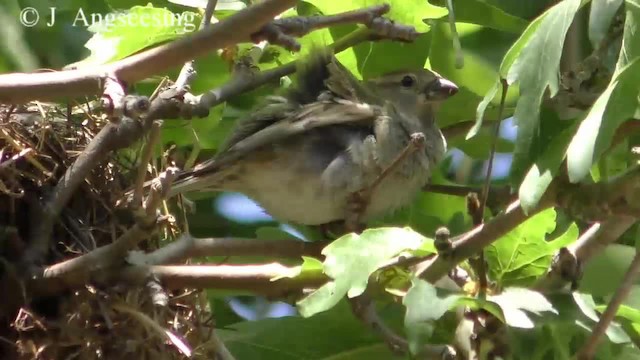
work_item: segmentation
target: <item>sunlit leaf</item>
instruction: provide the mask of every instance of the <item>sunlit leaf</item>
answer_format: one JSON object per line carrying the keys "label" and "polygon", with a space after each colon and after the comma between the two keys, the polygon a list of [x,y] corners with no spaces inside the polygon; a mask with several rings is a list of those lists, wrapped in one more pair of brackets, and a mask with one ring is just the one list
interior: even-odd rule
{"label": "sunlit leaf", "polygon": [[[583,294],[575,292],[573,295],[574,300],[582,312],[586,316],[595,322],[598,322],[600,318],[596,311],[596,304],[592,296],[587,294]],[[606,334],[611,341],[615,343],[628,343],[630,340],[628,336],[617,322],[613,322],[607,327]]]}
{"label": "sunlit leaf", "polygon": [[592,165],[610,145],[616,130],[624,122],[634,117],[640,110],[640,104],[637,99],[640,91],[637,86],[640,81],[640,58],[637,58],[621,70],[613,79],[605,91],[600,95],[579,127],[567,150],[567,165],[570,182],[577,182],[583,179],[589,172]]}
{"label": "sunlit leaf", "polygon": [[[498,7],[486,2],[482,0],[467,0],[465,1],[453,1],[453,6],[456,22],[476,24],[484,26],[498,30],[516,33],[520,33],[527,27],[527,21],[504,11]],[[440,6],[445,6],[445,0],[434,0],[433,3]]]}
{"label": "sunlit leaf", "polygon": [[547,11],[538,28],[531,37],[509,69],[506,77],[509,84],[519,82],[520,94],[514,116],[518,129],[514,153],[514,159],[511,170],[511,179],[518,182],[529,167],[530,148],[539,129],[540,104],[547,87],[552,98],[557,92],[559,85],[558,73],[565,37],[575,15],[581,4],[581,0],[566,0],[559,3]]}
{"label": "sunlit leaf", "polygon": [[615,74],[619,74],[626,66],[640,56],[640,43],[638,40],[638,36],[637,32],[640,25],[640,0],[625,0],[625,21],[622,46],[616,68]]}
{"label": "sunlit leaf", "polygon": [[124,58],[148,47],[167,41],[172,40],[197,29],[200,16],[193,12],[184,12],[180,14],[175,14],[164,8],[156,8],[150,4],[146,6],[135,6],[125,11],[119,11],[105,15],[102,22],[90,23],[88,18],[81,21],[91,25],[87,29],[95,34],[85,45],[91,52],[91,56],[74,65],[80,67],[107,63]]}
{"label": "sunlit leaf", "polygon": [[578,123],[574,121],[573,125],[568,127],[551,140],[546,149],[535,161],[525,176],[519,188],[519,198],[523,209],[526,213],[535,208],[556,175],[565,157],[565,153],[574,134]]}
{"label": "sunlit leaf", "polygon": [[325,247],[322,253],[326,256],[324,263],[324,271],[330,278],[334,279],[321,287],[302,300],[297,303],[300,312],[303,316],[308,317],[331,308],[336,304],[346,295],[351,298],[360,295],[365,290],[370,275],[396,255],[405,250],[414,250],[420,248],[427,239],[421,235],[407,228],[380,228],[366,230],[360,235],[352,233],[341,237]]}
{"label": "sunlit leaf", "polygon": [[445,8],[432,5],[426,0],[404,0],[400,1],[378,0],[345,0],[341,1],[327,0],[306,0],[321,10],[324,14],[333,14],[385,3],[390,4],[391,11],[385,16],[402,24],[415,26],[417,31],[425,31],[429,28],[424,24],[423,19],[431,18],[436,19],[446,15],[448,12]]}
{"label": "sunlit leaf", "polygon": [[551,233],[556,226],[556,212],[552,209],[548,209],[532,217],[486,248],[485,253],[486,259],[489,265],[489,272],[492,278],[504,287],[512,285],[519,286],[528,285],[538,277],[546,272],[554,254],[560,247],[566,246],[576,240],[578,235],[578,227],[573,223],[562,236],[551,242],[546,242],[546,234]]}
{"label": "sunlit leaf", "polygon": [[523,288],[508,288],[498,295],[488,296],[488,300],[498,304],[502,310],[507,324],[514,327],[525,328],[533,328],[534,324],[525,311],[536,314],[547,312],[558,313],[553,306],[541,293],[531,290]]}
{"label": "sunlit leaf", "polygon": [[433,322],[439,319],[455,305],[460,295],[451,294],[442,297],[438,296],[436,288],[428,282],[415,278],[412,282],[412,286],[404,297],[403,302],[407,309],[405,317],[405,327],[408,335],[409,345],[412,353],[416,353],[422,343],[426,340],[430,338],[433,332]]}
{"label": "sunlit leaf", "polygon": [[590,9],[588,35],[589,33],[589,39],[594,47],[597,47],[604,38],[608,31],[612,20],[617,11],[622,4],[624,0],[607,0],[603,1],[592,1]]}

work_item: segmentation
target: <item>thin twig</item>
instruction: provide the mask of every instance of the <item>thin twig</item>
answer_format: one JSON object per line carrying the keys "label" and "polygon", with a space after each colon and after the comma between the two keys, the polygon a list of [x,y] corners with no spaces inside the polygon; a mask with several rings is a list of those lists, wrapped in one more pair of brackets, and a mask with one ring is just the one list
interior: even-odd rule
{"label": "thin twig", "polygon": [[[354,315],[368,327],[380,336],[385,342],[392,352],[398,355],[405,355],[409,353],[409,342],[401,336],[395,333],[392,329],[387,326],[377,313],[374,302],[370,295],[365,291],[362,295],[349,299]],[[447,359],[455,356],[455,351],[452,347],[445,345],[433,345],[429,344],[422,347],[417,355],[423,357],[437,359]]]}
{"label": "thin twig", "polygon": [[496,150],[499,136],[500,124],[501,124],[508,87],[508,84],[505,79],[502,83],[502,93],[500,105],[498,113],[498,118],[494,125],[494,131],[492,135],[492,141],[490,154],[488,163],[487,167],[487,173],[485,177],[485,181],[483,186],[483,190],[481,198],[480,217],[482,220],[484,217],[484,209],[487,203],[489,191],[490,190],[491,178]]}
{"label": "thin twig", "polygon": [[593,329],[591,334],[586,343],[576,357],[580,360],[588,360],[593,358],[598,344],[616,315],[618,309],[628,295],[640,273],[640,252],[637,251],[620,285],[611,299],[604,312],[601,316],[599,321]]}
{"label": "thin twig", "polygon": [[[187,91],[186,89],[196,75],[196,72],[194,66],[195,60],[190,58],[183,66],[176,81],[175,86],[179,91]],[[207,28],[211,25],[211,21],[215,8],[217,4],[217,0],[208,0],[204,15],[201,21],[200,26],[200,30]]]}
{"label": "thin twig", "polygon": [[252,41],[256,43],[267,40],[269,43],[279,45],[289,50],[296,51],[300,50],[300,44],[295,37],[301,37],[315,30],[341,24],[362,23],[377,34],[400,41],[413,41],[419,35],[412,26],[406,26],[394,23],[387,19],[381,17],[390,10],[389,4],[382,4],[338,14],[321,16],[304,16],[290,17],[278,19],[266,25],[259,31],[252,34]]}
{"label": "thin twig", "polygon": [[[48,278],[52,288],[59,288],[65,284],[76,282],[83,283],[89,280],[92,271],[107,269],[115,264],[124,262],[127,252],[140,242],[153,234],[156,228],[156,216],[155,212],[162,199],[160,195],[167,192],[162,190],[152,191],[147,202],[148,208],[144,211],[144,216],[138,219],[137,223],[112,243],[96,249],[84,255],[47,267],[38,274],[34,275],[31,279],[35,284],[40,284],[35,287],[46,286]],[[169,168],[159,177],[159,187],[169,187],[176,172],[176,168]],[[149,210],[152,206],[156,206],[153,210]]]}
{"label": "thin twig", "polygon": [[147,171],[147,168],[153,154],[153,151],[159,139],[160,135],[161,123],[155,120],[152,124],[147,141],[143,147],[138,166],[138,172],[136,178],[135,187],[132,204],[135,206],[140,206],[141,204],[143,193],[143,188]]}
{"label": "thin twig", "polygon": [[[477,201],[477,195],[474,204],[474,209],[469,211],[471,216],[474,218],[474,225],[477,226],[483,223],[484,219],[484,210],[488,201],[488,198],[491,185],[493,165],[498,141],[500,126],[502,119],[508,87],[507,80],[502,80],[502,95],[497,120],[494,125],[494,130],[492,137],[491,149],[481,198],[478,206],[475,206]],[[479,251],[479,260],[476,267],[479,280],[479,295],[484,296],[488,283],[484,252],[484,248]],[[448,4],[452,7],[450,0]],[[473,201],[468,198],[468,202]]]}
{"label": "thin twig", "polygon": [[33,225],[28,248],[25,253],[23,264],[28,268],[40,261],[47,252],[54,224],[60,213],[80,185],[94,168],[98,165],[116,148],[128,146],[134,142],[131,135],[137,132],[136,128],[140,126],[138,121],[128,118],[123,118],[119,123],[108,122],[78,157],[74,163],[69,167],[52,192],[44,201],[42,208],[34,207]]}

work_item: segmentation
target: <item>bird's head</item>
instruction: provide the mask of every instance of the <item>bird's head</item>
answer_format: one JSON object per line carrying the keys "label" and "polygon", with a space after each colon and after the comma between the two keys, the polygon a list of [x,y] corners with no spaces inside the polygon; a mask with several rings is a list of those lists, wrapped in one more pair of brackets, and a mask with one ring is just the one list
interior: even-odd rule
{"label": "bird's head", "polygon": [[386,74],[376,78],[366,81],[367,87],[382,99],[390,102],[403,112],[421,115],[433,115],[440,103],[444,100],[456,94],[459,88],[452,82],[444,78],[435,72],[427,69],[419,69],[411,71],[398,71]]}

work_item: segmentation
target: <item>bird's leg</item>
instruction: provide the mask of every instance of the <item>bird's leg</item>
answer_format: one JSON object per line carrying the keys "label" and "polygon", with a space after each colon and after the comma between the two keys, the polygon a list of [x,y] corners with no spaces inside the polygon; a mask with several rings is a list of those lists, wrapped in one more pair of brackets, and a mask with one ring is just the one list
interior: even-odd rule
{"label": "bird's leg", "polygon": [[369,192],[364,189],[362,190],[351,193],[347,199],[347,212],[345,220],[345,228],[347,232],[361,233],[365,229],[365,225],[362,221],[362,217],[366,210],[369,200]]}
{"label": "bird's leg", "polygon": [[392,172],[396,170],[402,163],[406,159],[411,155],[417,151],[423,149],[425,145],[426,139],[424,134],[420,132],[411,134],[409,143],[405,147],[391,163],[389,166],[387,166],[367,189],[370,192],[374,192],[373,191],[382,181],[387,176]]}
{"label": "bird's leg", "polygon": [[369,202],[371,195],[375,189],[388,175],[394,171],[411,155],[425,146],[425,135],[421,132],[412,134],[409,142],[393,161],[385,168],[380,173],[370,185],[362,189],[351,194],[347,200],[347,215],[345,221],[346,231],[359,233],[363,231],[365,226],[362,221],[362,217],[365,212]]}
{"label": "bird's leg", "polygon": [[319,225],[317,228],[323,238],[328,240],[337,238],[345,233],[345,222],[342,220],[337,220],[331,222]]}

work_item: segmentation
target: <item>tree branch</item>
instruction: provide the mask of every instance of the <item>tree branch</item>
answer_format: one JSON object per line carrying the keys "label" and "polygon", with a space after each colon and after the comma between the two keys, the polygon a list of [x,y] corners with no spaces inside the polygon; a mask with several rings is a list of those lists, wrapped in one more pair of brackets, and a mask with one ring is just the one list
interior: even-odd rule
{"label": "tree branch", "polygon": [[113,74],[121,81],[133,83],[182,64],[188,60],[200,57],[215,50],[249,40],[251,34],[258,31],[276,16],[296,4],[296,0],[264,0],[242,10],[220,22],[200,31],[188,35],[173,42],[150,49],[113,63],[91,68],[45,73],[19,73],[0,75],[0,102],[11,103],[21,103],[33,100],[48,100],[99,93],[103,88],[106,74]]}
{"label": "tree branch", "polygon": [[287,277],[295,270],[277,263],[271,263],[262,265],[220,265],[132,266],[125,268],[113,274],[94,274],[97,281],[109,283],[113,281],[123,281],[128,284],[143,284],[148,275],[156,276],[164,286],[171,289],[192,288],[211,288],[227,290],[241,290],[248,294],[257,294],[275,297],[282,297],[294,293],[298,293],[306,288],[316,288],[324,284],[328,279],[324,274],[313,278],[305,277],[304,279]]}
{"label": "tree branch", "polygon": [[637,222],[637,218],[625,216],[614,216],[603,222],[594,224],[578,238],[578,240],[565,249],[559,250],[545,276],[539,279],[535,288],[541,291],[549,291],[559,289],[569,282],[573,283],[577,282],[577,278],[580,274],[580,270],[584,264],[608,245],[616,241],[633,225]]}
{"label": "tree branch", "polygon": [[597,345],[603,336],[616,315],[618,309],[628,295],[636,280],[640,274],[640,253],[637,251],[624,277],[622,282],[609,302],[606,309],[593,329],[591,334],[582,350],[577,354],[577,359],[582,360],[588,360],[593,359]]}
{"label": "tree branch", "polygon": [[459,263],[474,255],[529,218],[539,212],[554,205],[553,191],[551,187],[538,206],[527,215],[523,211],[518,200],[513,202],[506,210],[489,221],[475,228],[461,236],[452,244],[452,251],[447,256],[437,255],[418,265],[416,271],[416,275],[421,277],[432,283],[437,281],[444,276]]}
{"label": "tree branch", "polygon": [[150,253],[143,255],[139,260],[141,264],[153,265],[178,263],[194,257],[219,256],[257,256],[289,258],[299,259],[303,256],[321,257],[321,251],[327,243],[321,242],[307,242],[296,240],[268,240],[233,238],[195,238],[188,234],[183,234],[178,240]]}
{"label": "tree branch", "polygon": [[299,51],[300,45],[295,37],[301,37],[314,30],[342,24],[359,23],[363,24],[377,33],[388,37],[392,37],[400,41],[412,41],[419,35],[412,26],[407,26],[396,24],[389,20],[381,17],[391,9],[388,3],[374,6],[333,15],[317,16],[300,16],[277,19],[266,25],[259,31],[251,35],[252,41],[256,43],[265,40],[270,43],[279,45],[289,50],[295,51]]}

